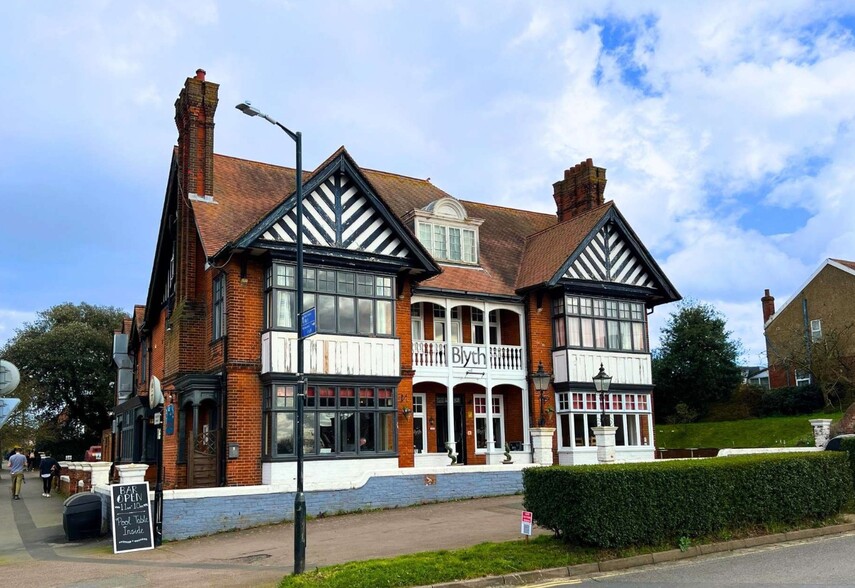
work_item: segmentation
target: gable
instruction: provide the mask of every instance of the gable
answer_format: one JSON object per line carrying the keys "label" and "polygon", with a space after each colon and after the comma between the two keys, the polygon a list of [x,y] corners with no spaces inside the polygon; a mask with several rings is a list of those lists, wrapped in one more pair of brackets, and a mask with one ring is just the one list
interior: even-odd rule
{"label": "gable", "polygon": [[563,279],[587,280],[616,283],[654,289],[656,284],[643,259],[634,252],[629,242],[615,222],[608,222],[597,230],[588,243],[576,256],[563,275]]}
{"label": "gable", "polygon": [[[391,210],[344,148],[342,147],[312,173],[304,177],[303,192],[303,219],[302,244],[318,255],[355,259],[368,257],[372,263],[379,263],[426,273],[425,277],[439,273],[439,269],[428,253]],[[296,191],[291,193],[235,241],[235,248],[286,249],[296,246],[297,236],[296,209]]]}
{"label": "gable", "polygon": [[646,297],[648,305],[656,305],[680,300],[681,296],[670,282],[613,203],[578,243],[574,251],[548,282],[548,286],[554,286],[561,282],[571,282],[581,286],[587,282],[608,283],[617,288]]}
{"label": "gable", "polygon": [[[384,219],[377,202],[372,200],[347,173],[337,172],[324,179],[310,192],[304,195],[303,206],[303,233],[304,243],[322,247],[331,247],[402,258],[410,257],[411,251],[398,234],[397,228]],[[295,243],[297,232],[296,207],[292,207],[270,226],[260,237],[260,241]]]}

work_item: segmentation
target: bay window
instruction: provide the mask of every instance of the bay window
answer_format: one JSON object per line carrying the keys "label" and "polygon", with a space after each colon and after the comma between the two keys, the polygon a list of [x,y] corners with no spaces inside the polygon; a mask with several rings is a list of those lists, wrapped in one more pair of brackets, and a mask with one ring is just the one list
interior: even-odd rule
{"label": "bay window", "polygon": [[644,303],[574,296],[560,296],[553,300],[552,308],[554,348],[568,347],[594,349],[647,352],[645,307]]}
{"label": "bay window", "polygon": [[[392,276],[387,276],[340,270],[313,268],[304,268],[304,281],[303,309],[316,308],[318,332],[326,333],[372,336],[392,336],[394,332],[394,286]],[[293,265],[274,263],[267,270],[265,278],[266,297],[265,312],[265,326],[270,329],[296,330],[297,325],[296,308],[296,271]]]}
{"label": "bay window", "polygon": [[[573,448],[596,447],[596,439],[591,429],[599,425],[603,408],[600,394],[588,392],[563,392],[557,394],[557,417],[560,447],[564,449]],[[651,420],[649,395],[641,393],[611,393],[605,395],[604,404],[608,422],[617,428],[615,442],[617,447],[630,447],[649,446],[651,442]]]}
{"label": "bay window", "polygon": [[[391,455],[397,452],[395,389],[390,387],[355,385],[318,385],[307,387],[304,403],[303,450],[306,457],[360,456],[365,457]],[[296,387],[292,384],[272,384],[265,392],[264,405],[263,448],[265,457],[273,459],[287,459],[296,457],[295,439],[296,415]]]}

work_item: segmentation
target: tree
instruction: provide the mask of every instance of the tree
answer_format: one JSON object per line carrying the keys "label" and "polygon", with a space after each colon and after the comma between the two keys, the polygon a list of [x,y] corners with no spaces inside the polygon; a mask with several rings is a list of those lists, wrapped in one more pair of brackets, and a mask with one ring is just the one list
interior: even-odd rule
{"label": "tree", "polygon": [[848,391],[852,386],[855,375],[852,353],[852,340],[855,333],[855,323],[847,322],[839,328],[825,327],[820,337],[812,339],[810,333],[798,328],[791,331],[790,336],[770,347],[770,363],[805,374],[810,374],[812,382],[819,387],[826,407],[842,408],[842,392]]}
{"label": "tree", "polygon": [[119,308],[65,303],[40,312],[34,322],[25,324],[0,351],[0,356],[14,363],[21,371],[22,387],[29,392],[28,407],[38,424],[36,441],[67,453],[80,453],[91,444],[97,444],[102,430],[110,425],[108,412],[113,408],[113,384],[116,372],[111,359],[113,331],[120,326],[125,313]]}
{"label": "tree", "polygon": [[711,305],[690,301],[681,304],[676,312],[672,313],[662,333],[659,349],[654,352],[652,364],[656,417],[663,420],[675,414],[678,404],[684,404],[681,413],[694,411],[702,415],[706,413],[711,403],[729,398],[741,381],[741,372],[737,362],[741,349],[741,343],[732,339],[722,315]]}

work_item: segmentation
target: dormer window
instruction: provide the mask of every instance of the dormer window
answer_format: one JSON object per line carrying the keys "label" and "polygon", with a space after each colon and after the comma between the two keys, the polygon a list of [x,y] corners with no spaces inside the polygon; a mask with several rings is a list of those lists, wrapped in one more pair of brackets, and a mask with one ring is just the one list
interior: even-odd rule
{"label": "dormer window", "polygon": [[414,211],[416,232],[420,241],[436,260],[468,264],[478,264],[478,227],[484,220],[468,218],[465,209],[456,199],[444,198],[430,204],[423,209]]}

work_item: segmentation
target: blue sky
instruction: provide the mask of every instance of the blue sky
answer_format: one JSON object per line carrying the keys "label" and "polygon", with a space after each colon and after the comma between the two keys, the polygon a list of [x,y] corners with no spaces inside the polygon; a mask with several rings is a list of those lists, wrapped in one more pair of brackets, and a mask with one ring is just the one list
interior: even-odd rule
{"label": "blue sky", "polygon": [[[426,178],[459,198],[554,212],[551,186],[567,168],[589,157],[608,170],[607,198],[614,200],[683,296],[716,305],[746,348],[745,362],[764,363],[760,298],[768,287],[781,305],[827,257],[855,260],[855,2],[496,2],[299,1],[269,0],[128,3],[110,0],[29,2],[12,0],[3,4],[0,30],[0,344],[40,310],[65,301],[113,305],[128,309],[145,301],[172,148],[176,139],[173,103],[185,79],[201,66],[221,86],[214,150],[239,157],[293,166],[293,147],[279,132],[242,116],[231,106],[246,99],[304,135],[304,165],[311,169],[344,144],[361,166]],[[652,322],[654,339],[673,306],[658,308]]]}

